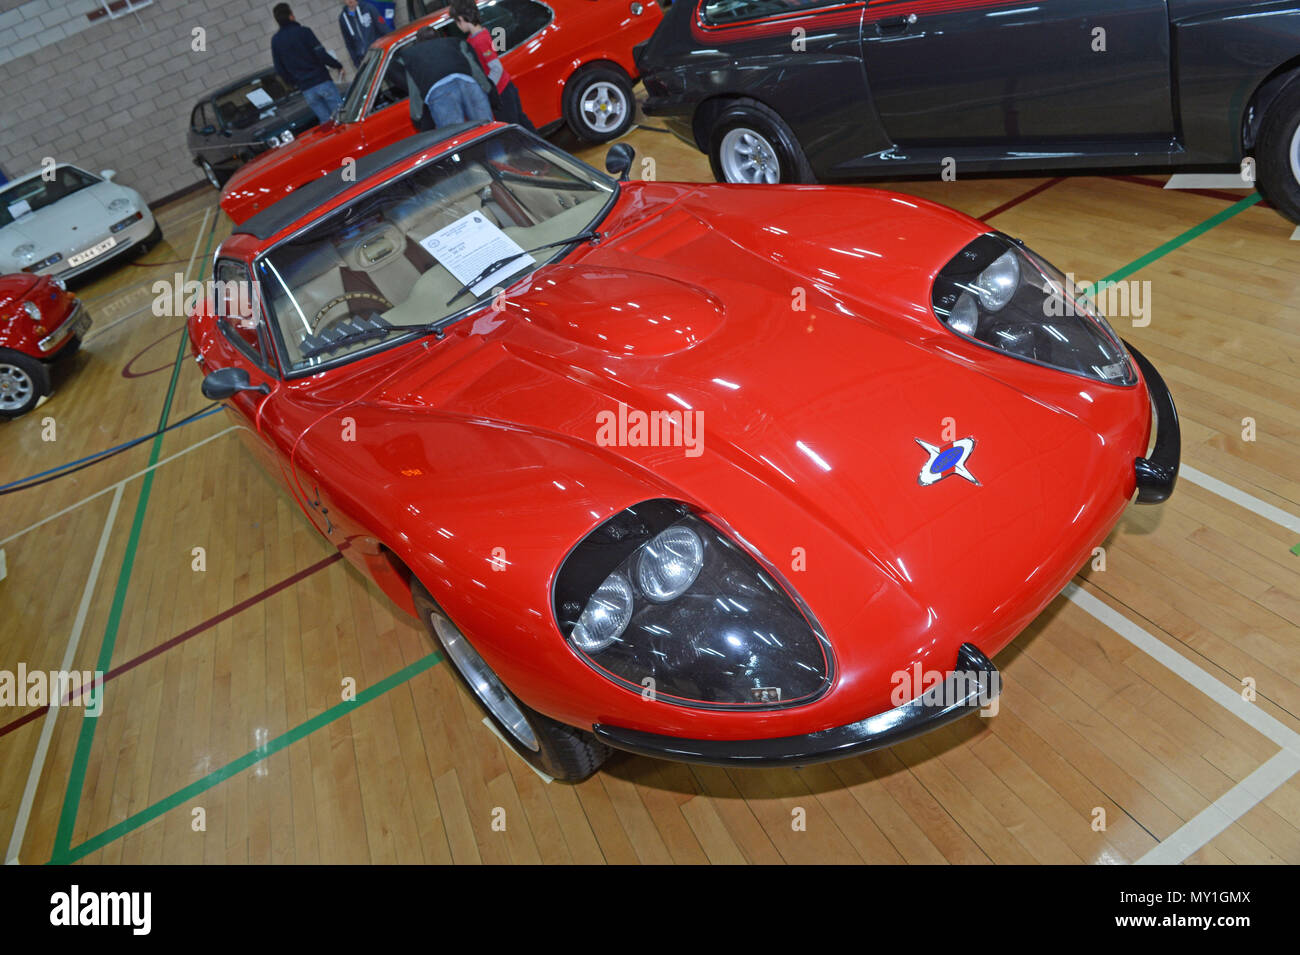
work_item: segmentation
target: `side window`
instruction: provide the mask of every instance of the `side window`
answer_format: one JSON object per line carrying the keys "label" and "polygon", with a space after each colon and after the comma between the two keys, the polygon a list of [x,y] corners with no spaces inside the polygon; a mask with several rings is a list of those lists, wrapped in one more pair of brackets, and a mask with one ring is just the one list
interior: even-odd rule
{"label": "side window", "polygon": [[202,119],[202,108],[203,104],[199,104],[193,110],[191,116],[191,129],[197,133],[201,131],[205,124]]}
{"label": "side window", "polygon": [[263,316],[256,285],[251,281],[247,270],[241,262],[223,259],[217,262],[211,294],[217,317],[217,323],[223,334],[250,360],[268,372],[272,370]]}
{"label": "side window", "polygon": [[408,98],[405,67],[400,50],[392,54],[369,111],[372,114],[387,107],[403,101]]}
{"label": "side window", "polygon": [[836,0],[705,0],[702,6],[703,18],[709,25],[720,25],[739,21],[766,17],[829,5]]}
{"label": "side window", "polygon": [[492,32],[495,41],[498,27],[504,29],[505,49],[497,52],[506,52],[513,49],[547,26],[553,18],[552,11],[546,6],[533,0],[494,0],[479,6],[481,20],[486,28]]}

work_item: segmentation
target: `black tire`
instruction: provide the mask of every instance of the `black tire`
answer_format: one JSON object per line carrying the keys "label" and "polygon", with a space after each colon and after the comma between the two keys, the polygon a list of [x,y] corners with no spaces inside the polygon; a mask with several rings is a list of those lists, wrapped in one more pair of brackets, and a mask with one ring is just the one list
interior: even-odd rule
{"label": "black tire", "polygon": [[229,177],[229,174],[223,174],[212,165],[208,160],[204,159],[197,162],[197,164],[204,175],[209,184],[213,186],[217,191],[221,191]]}
{"label": "black tire", "polygon": [[782,183],[815,183],[815,176],[794,134],[776,112],[760,102],[743,98],[735,101],[723,110],[715,120],[709,135],[709,157],[715,179],[720,182],[741,182],[758,180],[729,179],[724,168],[722,150],[729,133],[746,131],[766,145],[777,162],[776,181]]}
{"label": "black tire", "polygon": [[163,234],[160,223],[155,220],[155,227],[142,243],[138,247],[140,254],[145,254],[163,241]]}
{"label": "black tire", "polygon": [[[627,132],[635,118],[636,104],[630,80],[622,70],[614,66],[598,65],[593,64],[578,70],[565,85],[563,96],[563,112],[565,121],[578,138],[588,143],[600,143],[615,139]],[[599,111],[589,113],[588,107],[598,110],[602,101],[618,114],[605,121]]]}
{"label": "black tire", "polygon": [[494,726],[502,738],[506,740],[520,757],[545,774],[559,781],[578,782],[591,776],[609,756],[609,749],[588,732],[560,723],[529,708],[505,689],[510,700],[516,706],[536,740],[537,749],[530,748],[488,707],[462,671],[456,655],[435,627],[434,618],[441,618],[462,641],[464,636],[418,580],[412,583],[411,592],[418,615],[435,646],[441,651],[460,682]]}
{"label": "black tire", "polygon": [[1271,103],[1262,121],[1255,149],[1257,189],[1283,215],[1293,222],[1300,223],[1300,76],[1288,83]]}
{"label": "black tire", "polygon": [[50,394],[52,390],[49,370],[41,361],[16,351],[0,348],[0,420],[7,420],[19,417],[34,408],[42,397]]}

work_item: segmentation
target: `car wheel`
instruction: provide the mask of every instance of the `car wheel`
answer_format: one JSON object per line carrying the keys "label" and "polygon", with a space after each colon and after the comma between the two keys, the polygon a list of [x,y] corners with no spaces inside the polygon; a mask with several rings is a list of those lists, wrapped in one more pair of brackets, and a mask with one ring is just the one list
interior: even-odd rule
{"label": "car wheel", "polygon": [[523,759],[542,772],[558,780],[576,782],[591,776],[607,758],[610,750],[591,734],[555,721],[527,707],[505,686],[423,586],[416,580],[411,587],[417,613],[433,641],[444,654],[458,678],[474,698],[499,733]]}
{"label": "car wheel", "polygon": [[209,184],[213,186],[216,190],[221,191],[225,183],[225,177],[221,176],[208,160],[201,160],[199,165],[205,176]]}
{"label": "car wheel", "polygon": [[614,139],[624,134],[633,122],[635,107],[632,85],[624,73],[617,68],[593,65],[579,70],[565,85],[563,110],[565,119],[574,134],[584,141],[600,143]]}
{"label": "car wheel", "polygon": [[1256,145],[1256,174],[1258,191],[1291,221],[1300,223],[1300,77],[1296,77],[1277,95],[1263,119]]}
{"label": "car wheel", "polygon": [[41,397],[50,393],[51,385],[48,369],[40,361],[18,352],[0,348],[0,419],[11,419],[19,417],[34,408]]}
{"label": "car wheel", "polygon": [[802,183],[815,181],[812,171],[793,133],[776,112],[756,101],[741,99],[725,109],[714,123],[710,138],[710,160],[715,179],[720,182],[739,183]]}

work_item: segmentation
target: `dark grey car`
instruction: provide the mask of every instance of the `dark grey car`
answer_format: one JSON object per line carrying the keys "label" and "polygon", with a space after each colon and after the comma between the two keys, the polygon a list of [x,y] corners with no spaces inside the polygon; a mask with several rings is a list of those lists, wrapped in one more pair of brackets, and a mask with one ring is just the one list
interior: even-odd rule
{"label": "dark grey car", "polygon": [[194,162],[200,168],[211,185],[219,190],[235,169],[259,153],[291,141],[299,134],[318,124],[317,118],[296,88],[271,68],[244,77],[205,96],[192,110],[187,140]]}
{"label": "dark grey car", "polygon": [[1239,168],[1282,213],[1300,222],[1300,5],[1275,0],[681,0],[676,1],[651,39],[634,52],[648,96],[643,109],[710,156],[717,179],[736,182],[823,182],[951,173],[1135,167]]}

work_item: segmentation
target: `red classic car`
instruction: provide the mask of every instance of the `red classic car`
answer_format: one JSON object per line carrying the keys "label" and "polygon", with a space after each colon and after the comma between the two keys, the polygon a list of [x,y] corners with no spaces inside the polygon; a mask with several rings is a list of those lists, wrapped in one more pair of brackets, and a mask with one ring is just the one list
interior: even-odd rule
{"label": "red classic car", "polygon": [[[555,778],[582,779],[612,748],[711,763],[817,762],[886,746],[976,710],[997,691],[993,657],[1060,592],[1130,503],[1163,501],[1177,480],[1180,435],[1172,399],[1157,373],[1056,270],[1020,243],[952,209],[890,192],[853,188],[628,182],[608,177],[519,128],[494,124],[419,134],[358,161],[355,182],[332,172],[237,227],[216,255],[216,277],[240,293],[192,314],[188,328],[210,398],[219,399],[313,524],[392,599],[419,616],[504,736],[524,758]],[[606,167],[625,176],[632,149],[612,146]]]}
{"label": "red classic car", "polygon": [[61,280],[47,276],[19,273],[0,276],[0,419],[16,418],[35,407],[42,397],[51,393],[50,365],[56,360],[75,353],[92,319],[78,298],[66,290]]}
{"label": "red classic car", "polygon": [[[565,121],[581,139],[599,142],[619,137],[631,126],[636,108],[631,86],[637,75],[632,56],[633,46],[648,39],[663,16],[655,0],[629,3],[619,0],[487,0],[479,4],[483,25],[495,34],[500,29],[505,49],[500,58],[512,76],[527,115],[544,133]],[[385,147],[416,132],[410,118],[400,50],[412,42],[419,27],[432,24],[447,36],[464,37],[443,9],[379,39],[363,60],[335,118],[246,164],[226,183],[219,205],[237,224],[302,185],[340,167],[343,161]]]}

